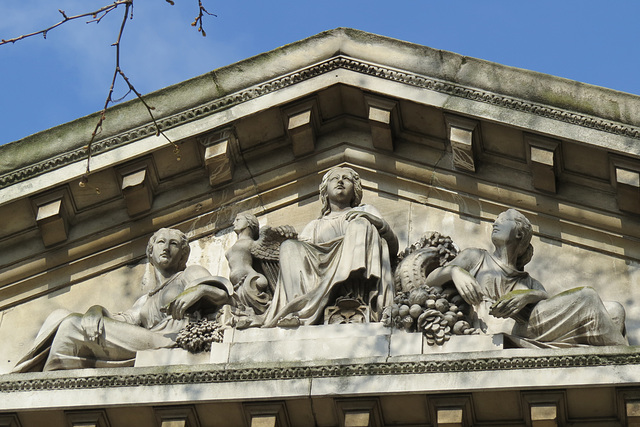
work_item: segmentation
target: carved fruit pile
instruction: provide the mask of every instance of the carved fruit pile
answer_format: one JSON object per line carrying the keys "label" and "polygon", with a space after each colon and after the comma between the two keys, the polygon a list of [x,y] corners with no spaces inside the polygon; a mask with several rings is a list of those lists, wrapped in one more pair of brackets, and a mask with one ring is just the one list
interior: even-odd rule
{"label": "carved fruit pile", "polygon": [[400,292],[394,299],[394,303],[384,309],[382,319],[384,325],[404,329],[411,332],[418,331],[423,333],[429,345],[442,345],[450,339],[451,335],[468,335],[477,333],[476,329],[471,327],[466,318],[469,308],[454,289],[443,289],[439,287],[431,287],[423,285],[408,292]]}
{"label": "carved fruit pile", "polygon": [[427,276],[435,269],[444,265],[456,257],[458,253],[458,248],[449,236],[444,236],[437,232],[427,232],[419,240],[406,248],[398,256],[398,264],[394,274],[394,282],[397,290],[407,292],[425,285]]}
{"label": "carved fruit pile", "polygon": [[187,350],[192,353],[197,353],[211,350],[211,342],[222,342],[223,334],[223,326],[217,321],[204,318],[195,322],[191,322],[179,332],[176,341],[177,346]]}
{"label": "carved fruit pile", "polygon": [[419,240],[405,248],[402,252],[398,254],[398,260],[399,262],[417,250],[424,248],[433,248],[437,250],[440,266],[442,266],[456,257],[458,253],[458,248],[449,236],[442,235],[438,232],[427,232]]}

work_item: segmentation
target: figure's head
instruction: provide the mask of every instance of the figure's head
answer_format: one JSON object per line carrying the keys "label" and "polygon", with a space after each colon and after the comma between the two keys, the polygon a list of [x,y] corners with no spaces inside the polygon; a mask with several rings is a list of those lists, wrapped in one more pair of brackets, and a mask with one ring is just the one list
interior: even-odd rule
{"label": "figure's head", "polygon": [[256,216],[250,213],[240,213],[237,214],[233,224],[234,228],[234,232],[237,234],[248,228],[250,230],[252,239],[256,240],[259,236],[259,222]]}
{"label": "figure's head", "polygon": [[322,210],[321,215],[323,216],[331,212],[331,207],[330,202],[345,204],[352,207],[359,206],[362,199],[363,190],[359,175],[353,169],[346,167],[335,167],[328,171],[323,177],[320,186],[320,196],[322,204]]}
{"label": "figure's head", "polygon": [[179,271],[184,270],[190,253],[190,249],[187,236],[179,230],[175,229],[161,228],[153,234],[148,243],[146,252],[150,263],[159,270],[172,273]]}
{"label": "figure's head", "polygon": [[493,244],[497,247],[503,246],[512,247],[515,252],[517,258],[516,267],[521,270],[530,260],[533,254],[533,247],[530,243],[532,235],[532,226],[530,221],[521,213],[514,209],[509,209],[501,214],[496,219],[493,224],[491,237]]}

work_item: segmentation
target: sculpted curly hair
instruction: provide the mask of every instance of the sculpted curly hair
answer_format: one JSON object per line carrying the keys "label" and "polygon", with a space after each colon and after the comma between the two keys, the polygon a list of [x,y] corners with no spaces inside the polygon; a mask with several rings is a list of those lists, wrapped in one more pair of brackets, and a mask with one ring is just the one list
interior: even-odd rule
{"label": "sculpted curly hair", "polygon": [[248,212],[238,213],[237,217],[241,217],[246,219],[249,228],[251,232],[251,236],[253,240],[257,240],[259,237],[259,222],[256,216]]}
{"label": "sculpted curly hair", "polygon": [[510,209],[506,211],[512,213],[518,231],[522,236],[519,246],[519,254],[516,263],[517,270],[523,270],[525,265],[530,261],[533,255],[534,248],[530,243],[533,234],[532,225],[528,218],[518,211],[514,209]]}

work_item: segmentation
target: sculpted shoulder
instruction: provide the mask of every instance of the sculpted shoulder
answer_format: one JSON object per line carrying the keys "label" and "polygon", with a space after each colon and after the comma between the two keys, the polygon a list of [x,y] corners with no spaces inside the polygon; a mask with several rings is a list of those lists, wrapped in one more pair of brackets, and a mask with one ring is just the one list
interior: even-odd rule
{"label": "sculpted shoulder", "polygon": [[486,250],[478,248],[468,248],[461,251],[448,265],[455,265],[464,268],[465,270],[469,270],[476,266],[484,256]]}
{"label": "sculpted shoulder", "polygon": [[201,278],[206,277],[211,275],[207,269],[199,265],[191,265],[187,266],[183,272],[183,277],[188,283]]}

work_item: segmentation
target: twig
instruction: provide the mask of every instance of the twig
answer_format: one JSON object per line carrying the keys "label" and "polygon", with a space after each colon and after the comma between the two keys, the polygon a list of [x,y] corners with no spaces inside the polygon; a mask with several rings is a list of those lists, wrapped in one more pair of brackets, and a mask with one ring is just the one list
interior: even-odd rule
{"label": "twig", "polygon": [[87,151],[87,164],[86,171],[80,182],[80,186],[86,185],[90,173],[91,147],[96,137],[102,130],[102,126],[106,116],[106,111],[110,103],[114,103],[123,98],[114,101],[113,94],[116,80],[118,76],[122,77],[130,90],[126,93],[134,92],[138,98],[143,104],[147,110],[156,129],[156,136],[162,135],[173,147],[178,160],[180,160],[179,151],[179,146],[169,139],[161,129],[152,112],[156,108],[151,106],[146,102],[141,93],[137,91],[129,79],[124,73],[120,65],[120,46],[130,9],[134,6],[132,0],[125,4],[125,8],[122,21],[116,42],[111,45],[116,47],[116,62],[114,71],[111,82],[110,88],[98,121],[92,133],[91,138],[86,147]]}
{"label": "twig", "polygon": [[[150,106],[143,97],[135,88],[120,66],[120,46],[129,13],[131,14],[129,19],[133,19],[133,0],[116,0],[111,4],[91,12],[69,16],[63,10],[59,10],[63,20],[49,27],[39,31],[0,41],[0,45],[11,43],[40,34],[46,39],[48,32],[69,21],[85,17],[92,17],[87,23],[100,23],[103,18],[121,5],[125,6],[122,22],[118,33],[117,40],[113,45],[116,49],[116,63],[109,90],[104,105],[90,139],[85,148],[87,152],[87,165],[85,174],[81,178],[79,185],[83,188],[88,182],[88,178],[91,171],[90,165],[91,159],[91,147],[97,136],[101,133],[109,104],[118,102],[126,97],[129,93],[134,92],[147,110],[156,129],[156,136],[162,135],[173,146],[178,162],[180,158],[179,146],[170,139],[166,135],[161,129],[152,111],[155,107]],[[197,26],[202,35],[206,36],[203,26],[203,15],[218,16],[207,11],[203,5],[202,0],[198,0],[199,12],[191,26]],[[124,80],[129,89],[125,95],[117,99],[112,98],[118,75]],[[169,4],[174,5],[174,0],[165,0]],[[96,187],[97,193],[101,191]]]}
{"label": "twig", "polygon": [[[205,8],[202,3],[202,0],[198,0],[199,10],[198,16],[195,18],[194,22],[191,23],[191,26],[198,26],[198,32],[202,33],[203,37],[206,37],[206,33],[203,27],[203,16],[206,12],[207,15],[217,17],[215,14],[208,12]],[[169,0],[165,0],[168,2],[172,4],[173,4],[173,2]]]}
{"label": "twig", "polygon": [[[81,18],[88,17],[92,17],[93,19],[87,22],[100,22],[100,20],[110,12],[114,10],[119,6],[123,4],[129,6],[133,0],[116,0],[111,4],[98,9],[92,12],[90,12],[72,16],[67,16],[64,10],[58,10],[63,17],[63,20],[45,29],[9,39],[3,39],[0,41],[0,45],[11,43],[14,43],[20,40],[37,35],[42,34],[45,39],[49,31],[50,31],[67,22]],[[103,15],[98,18],[101,13]]]}

